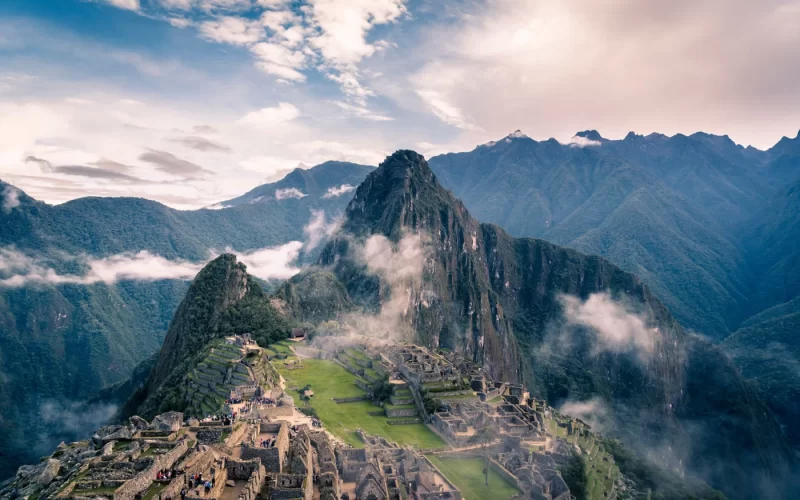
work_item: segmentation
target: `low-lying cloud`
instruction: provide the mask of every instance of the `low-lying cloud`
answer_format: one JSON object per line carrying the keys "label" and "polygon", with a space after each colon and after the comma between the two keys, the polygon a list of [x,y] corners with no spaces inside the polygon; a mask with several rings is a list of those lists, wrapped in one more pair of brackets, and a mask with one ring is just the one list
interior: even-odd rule
{"label": "low-lying cloud", "polygon": [[341,320],[350,332],[357,335],[369,337],[378,336],[392,341],[406,340],[404,336],[409,333],[410,326],[406,321],[409,317],[409,309],[413,306],[414,292],[422,283],[423,273],[428,256],[428,247],[419,234],[407,233],[395,244],[383,235],[372,235],[363,243],[351,243],[351,257],[366,267],[368,272],[380,277],[383,286],[388,289],[388,293],[381,291],[380,309],[376,314],[356,313],[347,315]]}
{"label": "low-lying cloud", "polygon": [[600,146],[603,144],[597,140],[590,139],[586,137],[575,135],[577,136],[573,136],[567,144],[572,147],[582,148],[587,147],[593,147]]}
{"label": "low-lying cloud", "polygon": [[341,196],[347,193],[354,191],[356,187],[349,184],[343,184],[339,186],[330,187],[322,197],[327,199]]}
{"label": "low-lying cloud", "polygon": [[614,301],[608,293],[596,293],[591,295],[585,301],[573,296],[563,295],[559,298],[563,307],[563,315],[568,325],[582,326],[590,329],[596,334],[593,346],[595,354],[602,352],[635,352],[643,362],[652,357],[655,347],[655,339],[658,333],[658,329],[649,327],[645,318],[641,315],[622,303]]}
{"label": "low-lying cloud", "polygon": [[[58,261],[75,263],[85,271],[79,274],[62,274],[55,269],[56,262],[49,258],[27,255],[13,248],[0,248],[0,288],[18,288],[27,286],[72,284],[87,285],[99,283],[112,284],[122,281],[192,280],[209,261],[196,262],[180,259],[171,260],[147,251],[122,253],[103,258],[62,255]],[[225,252],[236,254],[239,260],[247,266],[250,274],[264,280],[286,279],[301,271],[295,263],[304,242],[294,241],[279,246],[240,252],[228,247]],[[211,249],[208,260],[215,258],[220,253]]]}
{"label": "low-lying cloud", "polygon": [[561,404],[558,409],[560,413],[580,419],[591,426],[594,432],[606,433],[612,428],[611,413],[605,402],[600,397],[595,397],[590,399],[581,401],[572,400],[568,400]]}
{"label": "low-lying cloud", "polygon": [[60,274],[51,266],[55,263],[48,259],[30,256],[9,248],[0,248],[0,273],[9,276],[0,280],[0,287],[15,288],[39,284],[57,285],[62,284],[87,284],[104,283],[109,284],[124,280],[151,281],[166,279],[192,279],[202,268],[204,264],[181,260],[170,260],[146,251],[119,254],[104,258],[92,258],[84,256],[74,257],[68,256],[66,260],[77,261],[87,269],[84,274]]}
{"label": "low-lying cloud", "polygon": [[331,237],[341,226],[342,222],[342,218],[335,218],[328,222],[324,210],[312,210],[312,217],[308,224],[304,228],[304,233],[306,237],[305,250],[310,251],[317,247],[322,242]]}
{"label": "low-lying cloud", "polygon": [[303,246],[303,242],[293,241],[280,246],[244,252],[238,252],[232,249],[226,249],[226,252],[236,254],[239,261],[247,265],[247,272],[256,277],[267,281],[272,280],[284,280],[290,278],[302,270],[295,264]]}
{"label": "low-lying cloud", "polygon": [[14,209],[20,206],[19,191],[12,186],[6,185],[2,192],[2,211],[7,214],[11,212]]}
{"label": "low-lying cloud", "polygon": [[276,200],[291,199],[300,199],[308,195],[296,188],[285,188],[283,189],[277,189],[275,192],[275,196]]}

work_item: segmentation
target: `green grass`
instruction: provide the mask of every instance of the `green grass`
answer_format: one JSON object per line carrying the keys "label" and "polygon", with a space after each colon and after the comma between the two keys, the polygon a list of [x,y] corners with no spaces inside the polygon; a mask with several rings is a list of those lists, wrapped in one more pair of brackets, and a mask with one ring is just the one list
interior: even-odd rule
{"label": "green grass", "polygon": [[167,485],[162,483],[154,482],[150,486],[144,495],[142,500],[152,500],[153,497],[165,489]]}
{"label": "green grass", "polygon": [[457,486],[466,500],[499,500],[508,499],[521,492],[515,486],[507,481],[490,467],[488,485],[485,485],[485,479],[483,473],[485,462],[483,458],[460,459],[440,459],[435,456],[427,456],[435,466],[453,483]]}
{"label": "green grass", "polygon": [[117,487],[101,487],[85,490],[73,490],[72,495],[75,496],[90,495],[88,494],[97,495],[103,494],[114,493],[117,489]]}
{"label": "green grass", "polygon": [[304,363],[304,369],[288,370],[279,364],[277,366],[279,373],[289,381],[289,386],[303,387],[309,383],[316,394],[310,403],[329,430],[349,444],[358,447],[363,445],[354,433],[358,427],[368,433],[382,436],[401,445],[408,445],[420,448],[439,448],[446,445],[442,440],[422,424],[395,426],[388,425],[386,416],[369,416],[369,412],[381,410],[367,401],[361,401],[350,403],[337,404],[330,398],[345,398],[361,396],[366,393],[355,385],[356,377],[331,360],[307,359]]}

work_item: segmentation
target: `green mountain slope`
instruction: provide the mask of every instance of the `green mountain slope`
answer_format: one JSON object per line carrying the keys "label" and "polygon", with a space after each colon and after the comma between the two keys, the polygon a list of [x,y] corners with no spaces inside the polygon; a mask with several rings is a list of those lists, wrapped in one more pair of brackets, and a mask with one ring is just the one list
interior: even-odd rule
{"label": "green mountain slope", "polygon": [[[734,497],[746,497],[754,491],[754,479],[782,473],[790,459],[774,420],[731,363],[717,348],[685,332],[644,283],[600,257],[589,256],[539,240],[512,237],[496,226],[478,223],[454,196],[442,188],[422,157],[411,151],[397,151],[363,182],[348,206],[341,232],[324,248],[318,264],[338,276],[356,306],[368,311],[391,300],[391,289],[383,279],[371,274],[357,257],[357,246],[373,234],[385,235],[397,243],[408,230],[427,235],[431,251],[425,261],[422,285],[405,285],[409,298],[399,323],[424,344],[454,349],[477,362],[494,378],[524,381],[536,394],[554,404],[599,397],[609,403],[615,424],[613,431],[633,447],[651,452],[661,460],[679,460]],[[606,349],[589,328],[568,329],[562,294],[586,298],[597,292],[607,292],[616,299],[629,301],[652,329],[652,350],[643,359],[640,351]]]}
{"label": "green mountain slope", "polygon": [[188,405],[187,392],[188,385],[187,374],[208,353],[210,341],[235,333],[250,333],[261,345],[265,346],[289,336],[290,325],[272,306],[260,286],[246,271],[246,267],[237,261],[234,255],[224,254],[211,262],[197,275],[177,310],[145,385],[131,397],[122,410],[122,415],[140,414],[149,418],[159,413],[170,410],[184,411]]}
{"label": "green mountain slope", "polygon": [[[730,168],[730,163],[694,138],[654,136],[630,136],[623,141],[607,141],[592,131],[579,134],[602,145],[582,148],[563,145],[554,140],[538,142],[519,134],[477,148],[471,152],[443,155],[430,159],[431,168],[480,220],[496,223],[516,236],[534,236],[605,257],[624,269],[641,277],[657,294],[683,324],[714,338],[722,338],[743,318],[737,315],[746,299],[744,260],[733,236],[723,223],[730,220],[715,215],[730,204],[726,201],[735,196],[735,188],[709,196],[718,206],[706,199],[698,200],[687,198],[704,187],[692,183],[692,173],[703,170],[702,165],[718,163]],[[755,202],[760,200],[760,188],[749,195]],[[682,174],[673,171],[680,165]]]}
{"label": "green mountain slope", "polygon": [[[88,399],[104,386],[124,382],[136,365],[155,353],[163,341],[170,320],[188,287],[186,281],[124,282],[112,285],[31,285],[21,289],[0,288],[0,455],[0,478],[12,473],[20,463],[34,461],[46,450],[63,440],[77,437],[63,418],[42,419],[43,409],[67,406]],[[307,170],[296,170],[279,182],[259,187],[263,199],[225,202],[232,209],[179,211],[149,200],[129,198],[82,198],[55,207],[35,200],[19,191],[19,206],[9,211],[0,210],[0,250],[10,250],[42,259],[60,273],[83,273],[71,256],[102,257],[145,250],[171,259],[206,260],[210,249],[240,251],[277,245],[304,238],[303,230],[314,210],[324,210],[331,217],[342,212],[351,193],[325,198],[326,190],[360,182],[372,168],[355,164],[329,162]],[[308,196],[276,200],[276,190],[295,188]],[[4,255],[0,252],[0,280],[11,272],[1,265]],[[9,186],[0,182],[0,193]]]}

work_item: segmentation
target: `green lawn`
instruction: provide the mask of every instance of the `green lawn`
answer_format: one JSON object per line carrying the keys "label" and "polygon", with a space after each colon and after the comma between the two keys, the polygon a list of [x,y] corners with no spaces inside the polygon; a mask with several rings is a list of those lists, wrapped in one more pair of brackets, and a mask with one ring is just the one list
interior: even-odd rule
{"label": "green lawn", "polygon": [[363,429],[366,433],[380,435],[401,445],[409,445],[419,448],[438,448],[446,445],[442,440],[422,424],[388,426],[386,416],[371,416],[367,413],[381,410],[367,401],[338,404],[330,399],[363,396],[365,392],[354,384],[356,377],[332,361],[315,359],[305,359],[303,369],[288,370],[280,363],[276,363],[276,368],[287,381],[287,388],[292,386],[303,387],[309,383],[314,392],[311,403],[320,418],[330,431],[353,446],[363,446],[355,433],[357,428]]}
{"label": "green lawn", "polygon": [[485,485],[485,479],[482,471],[485,463],[483,458],[461,459],[447,459],[443,460],[433,455],[427,456],[435,466],[452,482],[459,488],[465,500],[501,500],[508,499],[521,492],[515,486],[507,481],[496,472],[490,468],[488,486]]}

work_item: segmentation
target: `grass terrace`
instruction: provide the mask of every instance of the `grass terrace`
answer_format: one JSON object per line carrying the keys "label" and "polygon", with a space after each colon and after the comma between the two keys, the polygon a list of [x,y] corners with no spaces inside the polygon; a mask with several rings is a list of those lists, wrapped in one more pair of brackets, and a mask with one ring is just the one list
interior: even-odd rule
{"label": "grass terrace", "polygon": [[435,466],[452,482],[458,487],[465,499],[474,500],[506,500],[522,492],[515,487],[491,468],[489,470],[489,486],[485,486],[485,478],[482,471],[485,465],[484,458],[456,459],[441,459],[433,455],[427,456]]}
{"label": "grass terrace", "polygon": [[381,410],[367,401],[337,404],[331,398],[346,398],[364,396],[365,392],[355,385],[355,376],[331,360],[307,359],[301,369],[288,370],[284,363],[275,363],[276,368],[287,381],[287,388],[300,388],[309,383],[315,394],[310,403],[329,430],[352,446],[361,447],[362,443],[355,432],[359,427],[367,433],[378,435],[402,445],[408,445],[423,449],[439,448],[445,446],[444,442],[423,424],[389,425],[385,416],[372,416],[368,413]]}

